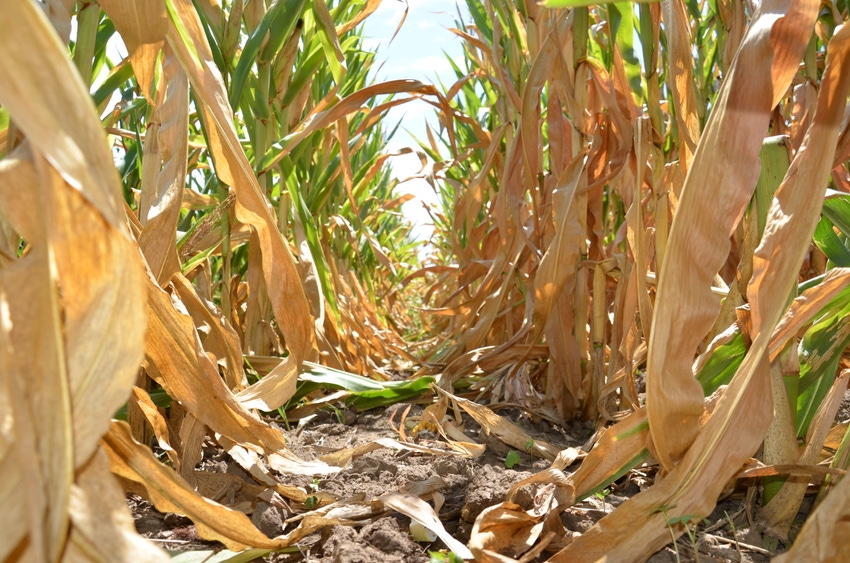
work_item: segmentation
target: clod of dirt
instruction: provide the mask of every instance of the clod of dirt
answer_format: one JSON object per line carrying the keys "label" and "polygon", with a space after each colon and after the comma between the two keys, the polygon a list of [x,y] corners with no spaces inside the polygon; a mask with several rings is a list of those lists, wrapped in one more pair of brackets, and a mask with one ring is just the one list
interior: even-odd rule
{"label": "clod of dirt", "polygon": [[349,526],[334,526],[323,544],[322,551],[325,556],[320,559],[313,559],[317,563],[373,563],[378,561],[386,563],[423,563],[430,560],[424,548],[412,540],[406,526],[401,526],[398,519],[391,517],[385,517],[363,527],[359,531]]}
{"label": "clod of dirt", "polygon": [[438,458],[433,462],[432,466],[435,472],[441,477],[450,481],[459,478],[471,479],[475,474],[475,464],[470,460],[465,458],[450,456]]}
{"label": "clod of dirt", "polygon": [[162,530],[164,526],[162,517],[158,513],[147,512],[143,513],[138,513],[135,519],[135,526],[138,533],[147,537]]}
{"label": "clod of dirt", "polygon": [[465,503],[461,513],[461,518],[467,522],[474,522],[478,515],[486,508],[504,501],[508,490],[512,485],[532,475],[530,472],[519,472],[512,470],[502,470],[494,466],[485,465],[474,475],[467,491]]}
{"label": "clod of dirt", "polygon": [[258,502],[251,517],[252,522],[258,529],[271,538],[280,535],[284,532],[285,524],[284,520],[285,516],[282,509],[265,502]]}

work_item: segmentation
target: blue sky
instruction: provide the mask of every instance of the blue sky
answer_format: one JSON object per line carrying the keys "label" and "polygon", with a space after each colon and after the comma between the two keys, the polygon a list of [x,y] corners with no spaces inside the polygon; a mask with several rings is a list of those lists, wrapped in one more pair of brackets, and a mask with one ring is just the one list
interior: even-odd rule
{"label": "blue sky", "polygon": [[[405,4],[398,0],[384,0],[377,12],[366,20],[364,29],[365,47],[377,51],[377,65],[382,65],[374,78],[378,81],[408,78],[436,84],[439,76],[447,84],[454,82],[454,75],[446,55],[458,60],[462,59],[461,40],[447,29],[457,26],[458,8],[455,0],[408,0],[409,10],[405,23],[390,45],[389,41],[403,16]],[[402,129],[406,129],[422,140],[426,140],[425,125],[426,121],[436,128],[436,119],[431,105],[417,101],[395,108],[389,112],[387,123],[392,125],[401,119],[401,128],[391,142],[389,149],[393,151],[406,146],[416,148],[415,140]],[[412,193],[417,199],[406,203],[402,211],[415,223],[414,235],[426,241],[431,235],[430,219],[422,207],[422,201],[433,205],[437,199],[429,185],[424,180],[414,180],[399,185],[398,193]],[[416,154],[393,158],[391,163],[395,177],[403,179],[419,171],[420,163]],[[462,14],[467,14],[462,2]]]}

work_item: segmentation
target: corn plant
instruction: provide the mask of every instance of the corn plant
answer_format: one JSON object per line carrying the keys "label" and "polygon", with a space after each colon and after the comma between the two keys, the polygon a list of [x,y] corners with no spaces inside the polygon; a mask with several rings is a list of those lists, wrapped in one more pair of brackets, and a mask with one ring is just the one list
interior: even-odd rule
{"label": "corn plant", "polygon": [[[304,463],[289,452],[281,432],[259,418],[252,409],[274,410],[293,399],[299,374],[309,360],[376,378],[393,358],[404,357],[405,297],[396,290],[415,264],[415,246],[400,215],[384,148],[390,132],[380,124],[387,110],[415,96],[436,96],[436,89],[413,81],[367,82],[374,55],[361,49],[360,25],[380,4],[372,1],[193,2],[172,0],[142,3],[106,0],[102,2],[5,2],[0,10],[4,79],[0,92],[3,258],[1,295],[3,442],[0,458],[4,472],[1,559],[51,561],[67,558],[99,560],[165,560],[165,555],[139,539],[126,512],[122,491],[107,473],[120,475],[126,490],[140,492],[164,509],[191,515],[204,537],[218,539],[232,549],[284,547],[331,521],[319,517],[288,537],[269,540],[243,515],[200,496],[208,487],[195,471],[204,437],[212,436],[247,468],[257,467],[260,454],[277,471],[322,474],[336,470],[325,462]],[[165,450],[169,467],[162,465],[143,444],[155,440]],[[118,412],[127,422],[108,422]],[[308,498],[291,490],[301,504]]]}
{"label": "corn plant", "polygon": [[[433,279],[430,305],[444,333],[432,356],[444,386],[463,381],[484,395],[571,418],[620,420],[604,433],[577,473],[552,481],[564,489],[561,509],[603,488],[651,455],[662,470],[656,485],[637,495],[552,557],[550,561],[642,560],[669,542],[668,517],[707,517],[727,483],[763,444],[765,464],[803,468],[815,463],[847,383],[836,371],[847,342],[844,318],[847,278],[841,228],[842,196],[825,200],[826,188],[847,186],[847,30],[835,25],[847,17],[846,4],[821,14],[815,2],[763,3],[756,10],[741,2],[686,2],[588,7],[588,3],[554,0],[543,3],[469,0],[471,23],[455,31],[466,43],[466,60],[455,66],[457,81],[446,90],[451,109],[440,116],[450,135],[431,135],[421,146],[437,160],[446,209],[439,223],[441,244],[434,261],[452,260],[454,268]],[[769,471],[760,518],[768,532],[784,540],[807,487]],[[506,507],[478,520],[470,546],[475,550],[506,548],[512,540],[489,532]]]}
{"label": "corn plant", "polygon": [[[847,436],[831,426],[850,374],[846,369],[850,215],[848,108],[850,39],[847,2],[698,0],[596,5],[580,1],[467,0],[470,18],[455,30],[466,56],[454,64],[457,80],[442,89],[406,79],[374,84],[367,79],[374,56],[362,48],[359,26],[381,3],[371,0],[78,2],[0,2],[0,385],[1,559],[6,560],[166,560],[166,555],[137,537],[124,507],[124,491],[143,494],[161,510],[189,515],[202,536],[253,556],[286,547],[340,520],[320,511],[330,497],[282,483],[279,474],[334,474],[353,452],[306,463],[290,452],[280,431],[255,413],[259,410],[297,417],[326,389],[345,389],[362,409],[415,396],[435,381],[443,401],[454,387],[473,391],[481,400],[518,402],[552,420],[584,419],[607,425],[577,471],[566,476],[557,465],[531,479],[551,483],[548,509],[515,517],[530,526],[503,533],[515,503],[490,508],[477,519],[468,549],[445,533],[440,536],[453,552],[488,560],[522,535],[524,548],[538,554],[562,531],[560,512],[652,458],[658,465],[657,483],[625,502],[586,533],[548,555],[550,561],[643,560],[709,514],[730,480],[761,477],[764,493],[756,518],[775,538],[786,539],[811,477],[824,474],[819,504],[784,559],[847,559],[839,523],[846,517],[850,484],[835,479],[848,467]],[[434,162],[432,181],[441,194],[434,254],[421,268],[387,168],[385,113],[394,106],[419,96],[435,104],[441,126],[420,143]],[[211,500],[216,484],[196,469],[205,439],[215,442],[258,481],[306,514],[287,534],[269,539],[240,512]],[[411,382],[377,382],[394,359],[422,362],[422,377]],[[815,467],[827,440],[838,444],[829,469]],[[402,497],[389,495],[385,507],[410,512]],[[551,453],[548,445],[531,439],[524,450]],[[165,464],[143,443],[160,447]],[[409,304],[423,305],[416,321]],[[760,449],[762,467],[749,462]]]}

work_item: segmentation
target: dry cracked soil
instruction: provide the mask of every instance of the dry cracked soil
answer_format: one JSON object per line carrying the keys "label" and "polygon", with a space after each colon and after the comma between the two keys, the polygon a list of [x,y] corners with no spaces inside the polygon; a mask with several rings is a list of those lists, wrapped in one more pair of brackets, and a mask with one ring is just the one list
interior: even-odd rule
{"label": "dry cracked soil", "polygon": [[[467,543],[476,517],[486,508],[504,501],[508,489],[519,481],[550,466],[550,462],[517,452],[509,457],[510,448],[491,436],[487,436],[474,421],[466,420],[464,429],[469,436],[488,446],[485,454],[475,459],[382,449],[357,457],[342,472],[328,477],[278,476],[283,483],[342,499],[374,499],[385,493],[415,483],[437,478],[443,501],[437,514],[447,531],[460,542]],[[310,563],[438,562],[447,549],[443,541],[415,542],[408,517],[389,510],[355,525],[337,525],[310,535],[285,552],[271,553],[253,561],[275,563],[303,561]],[[786,548],[760,535],[752,523],[751,501],[742,490],[722,500],[715,511],[697,527],[693,538],[686,535],[648,559],[653,563],[684,561],[724,561],[765,562]],[[381,438],[399,439],[397,427],[401,412],[409,406],[404,404],[360,413],[345,411],[320,412],[298,428],[283,428],[292,451],[303,459],[314,459],[323,454],[367,444]],[[143,498],[131,495],[128,499],[138,532],[169,551],[216,550],[222,545],[200,539],[191,520],[177,514],[162,514]],[[561,516],[566,529],[575,534],[583,533],[612,510],[653,482],[654,468],[647,465],[624,476],[601,494],[595,495],[565,510]],[[559,448],[581,447],[594,431],[585,423],[559,429],[544,421],[531,419],[519,409],[502,409],[498,412],[536,439],[544,440]],[[286,533],[295,525],[289,520],[294,514],[285,502],[257,500],[240,508],[262,532],[271,537]],[[205,448],[200,470],[234,475],[253,483],[251,476],[229,458],[227,453],[210,445]],[[438,437],[426,431],[416,436],[419,443],[437,443]],[[553,552],[544,550],[534,561],[545,561]],[[423,408],[413,404],[409,416],[413,419]],[[566,471],[575,471],[578,461]]]}

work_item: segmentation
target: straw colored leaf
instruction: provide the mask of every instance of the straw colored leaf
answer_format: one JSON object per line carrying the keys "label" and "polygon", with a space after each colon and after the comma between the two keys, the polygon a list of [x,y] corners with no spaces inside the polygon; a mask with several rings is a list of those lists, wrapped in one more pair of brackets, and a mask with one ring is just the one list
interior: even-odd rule
{"label": "straw colored leaf", "polygon": [[691,370],[691,362],[698,345],[711,328],[719,311],[719,300],[711,293],[712,280],[728,256],[730,235],[745,211],[758,177],[760,148],[768,126],[770,112],[787,89],[804,51],[817,13],[815,2],[805,0],[789,3],[778,1],[764,3],[745,36],[731,69],[723,84],[688,173],[673,223],[660,276],[647,365],[647,410],[652,438],[652,451],[665,468],[670,470],[693,442],[699,430],[699,420],[703,412],[703,393]]}
{"label": "straw colored leaf", "polygon": [[384,505],[401,513],[420,523],[433,532],[444,542],[449,549],[464,559],[472,559],[472,554],[467,547],[450,535],[446,530],[432,507],[416,496],[400,492],[391,492],[380,496],[379,499]]}
{"label": "straw colored leaf", "polygon": [[[522,556],[522,560],[529,560],[542,550],[554,537],[564,537],[565,531],[556,506],[565,501],[564,497],[570,490],[562,473],[555,469],[548,469],[521,480],[512,486],[506,495],[507,499],[500,504],[486,508],[476,519],[470,536],[469,547],[476,555],[478,560],[487,560],[488,554],[508,554],[513,557]],[[517,493],[521,488],[536,484],[544,484],[549,486],[536,495],[534,505],[525,510],[515,502]],[[542,537],[544,541],[538,542]]]}
{"label": "straw colored leaf", "polygon": [[129,52],[129,59],[140,88],[149,101],[153,100],[152,91],[156,61],[164,43],[167,26],[166,8],[164,0],[159,0],[139,3],[131,0],[106,0],[98,3],[110,17]]}
{"label": "straw colored leaf", "polygon": [[[783,306],[794,284],[802,257],[817,221],[823,195],[806,193],[799,183],[805,178],[806,185],[823,186],[832,160],[817,153],[800,151],[795,159],[772,205],[764,238],[756,253],[756,264],[748,292],[753,310],[755,340],[732,382],[683,459],[662,482],[633,498],[558,555],[555,560],[586,551],[612,531],[620,537],[617,546],[606,551],[611,556],[617,553],[649,553],[660,546],[664,532],[656,527],[666,525],[666,518],[681,515],[707,515],[726,480],[733,475],[736,468],[756,450],[767,428],[772,411],[768,383],[766,356],[768,336],[779,322]],[[817,135],[837,135],[833,113],[844,106],[848,85],[838,78],[844,54],[843,48],[830,52],[832,75],[829,62],[825,76],[835,76],[838,84],[823,90],[822,130],[814,126],[810,142],[819,142]],[[749,41],[745,38],[736,63],[740,63]],[[634,531],[626,531],[624,518],[629,518]],[[647,541],[652,543],[648,551],[639,546]],[[666,517],[658,519],[658,511],[663,508]],[[779,248],[784,258],[775,259]],[[701,143],[711,137],[706,133]],[[792,6],[789,19],[797,7]]]}
{"label": "straw colored leaf", "polygon": [[550,461],[554,460],[557,456],[559,450],[543,440],[536,440],[508,420],[498,415],[488,408],[465,399],[450,394],[434,386],[433,388],[454,402],[480,424],[484,432],[495,436],[506,444],[522,451],[539,456]]}
{"label": "straw colored leaf", "polygon": [[173,398],[180,400],[185,409],[213,430],[239,443],[253,444],[269,455],[271,460],[277,455],[280,470],[314,472],[326,472],[334,470],[321,464],[307,464],[297,459],[289,450],[281,433],[246,410],[226,386],[217,371],[216,367],[199,346],[199,339],[191,317],[177,309],[169,294],[157,286],[150,278],[148,285],[149,327],[145,337],[148,374],[164,387]]}
{"label": "straw colored leaf", "polygon": [[850,532],[850,479],[844,478],[838,485],[807,519],[790,550],[774,558],[775,563],[810,563],[826,561],[844,561],[850,559],[850,544],[845,540]]}
{"label": "straw colored leaf", "polygon": [[337,521],[320,518],[305,519],[300,526],[285,536],[270,539],[257,529],[246,515],[223,506],[199,495],[172,470],[162,465],[148,449],[133,441],[127,425],[116,421],[101,444],[109,457],[112,472],[124,478],[138,483],[144,487],[154,504],[162,511],[175,512],[189,516],[197,526],[199,534],[206,539],[222,541],[229,549],[236,551],[250,547],[277,549],[290,545],[324,526],[336,524]]}
{"label": "straw colored leaf", "polygon": [[237,195],[236,214],[238,220],[254,228],[260,244],[263,276],[278,325],[283,332],[290,355],[281,361],[282,381],[276,378],[265,384],[273,389],[251,394],[252,399],[260,401],[265,410],[274,410],[288,399],[287,392],[277,392],[280,386],[287,389],[285,382],[304,360],[311,359],[315,349],[315,329],[301,279],[288,246],[281,235],[267,199],[261,188],[233,127],[233,116],[221,76],[214,65],[212,54],[197,14],[189,0],[174,0],[173,4],[168,1],[170,21],[167,38],[184,68],[199,98],[204,102],[200,108],[219,178],[233,189]]}
{"label": "straw colored leaf", "polygon": [[[0,40],[0,71],[17,79],[0,84],[0,101],[15,119],[27,142],[12,158],[6,157],[0,177],[0,194],[7,219],[32,247],[32,251],[1,272],[0,288],[5,296],[5,329],[14,352],[4,367],[5,390],[11,391],[16,442],[4,452],[7,457],[16,448],[19,477],[9,474],[10,482],[20,481],[24,499],[17,517],[25,521],[29,540],[26,556],[39,561],[59,561],[70,537],[72,544],[85,527],[76,530],[75,520],[88,510],[105,520],[100,531],[127,539],[126,521],[106,517],[112,511],[126,511],[120,495],[81,507],[77,491],[88,486],[81,473],[91,459],[112,415],[127,397],[141,357],[145,326],[143,310],[143,270],[124,223],[118,178],[95,109],[88,92],[39,6],[31,2],[14,2],[0,6],[0,19],[5,25]],[[19,538],[11,537],[14,548]]]}
{"label": "straw colored leaf", "polygon": [[[131,516],[124,505],[125,495],[110,472],[106,454],[99,450],[86,466],[71,491],[70,506],[74,528],[70,534],[67,558],[71,560],[118,561],[144,560],[152,563],[169,562],[169,557],[164,552],[138,534]],[[104,522],[111,522],[114,526],[104,526]]]}
{"label": "straw colored leaf", "polygon": [[176,234],[187,170],[189,95],[188,79],[169,46],[163,52],[163,85],[157,91],[155,108],[145,139],[142,185],[139,210],[140,220],[144,228],[139,238],[139,245],[143,252],[149,267],[161,285],[166,284],[180,269],[176,246]]}

